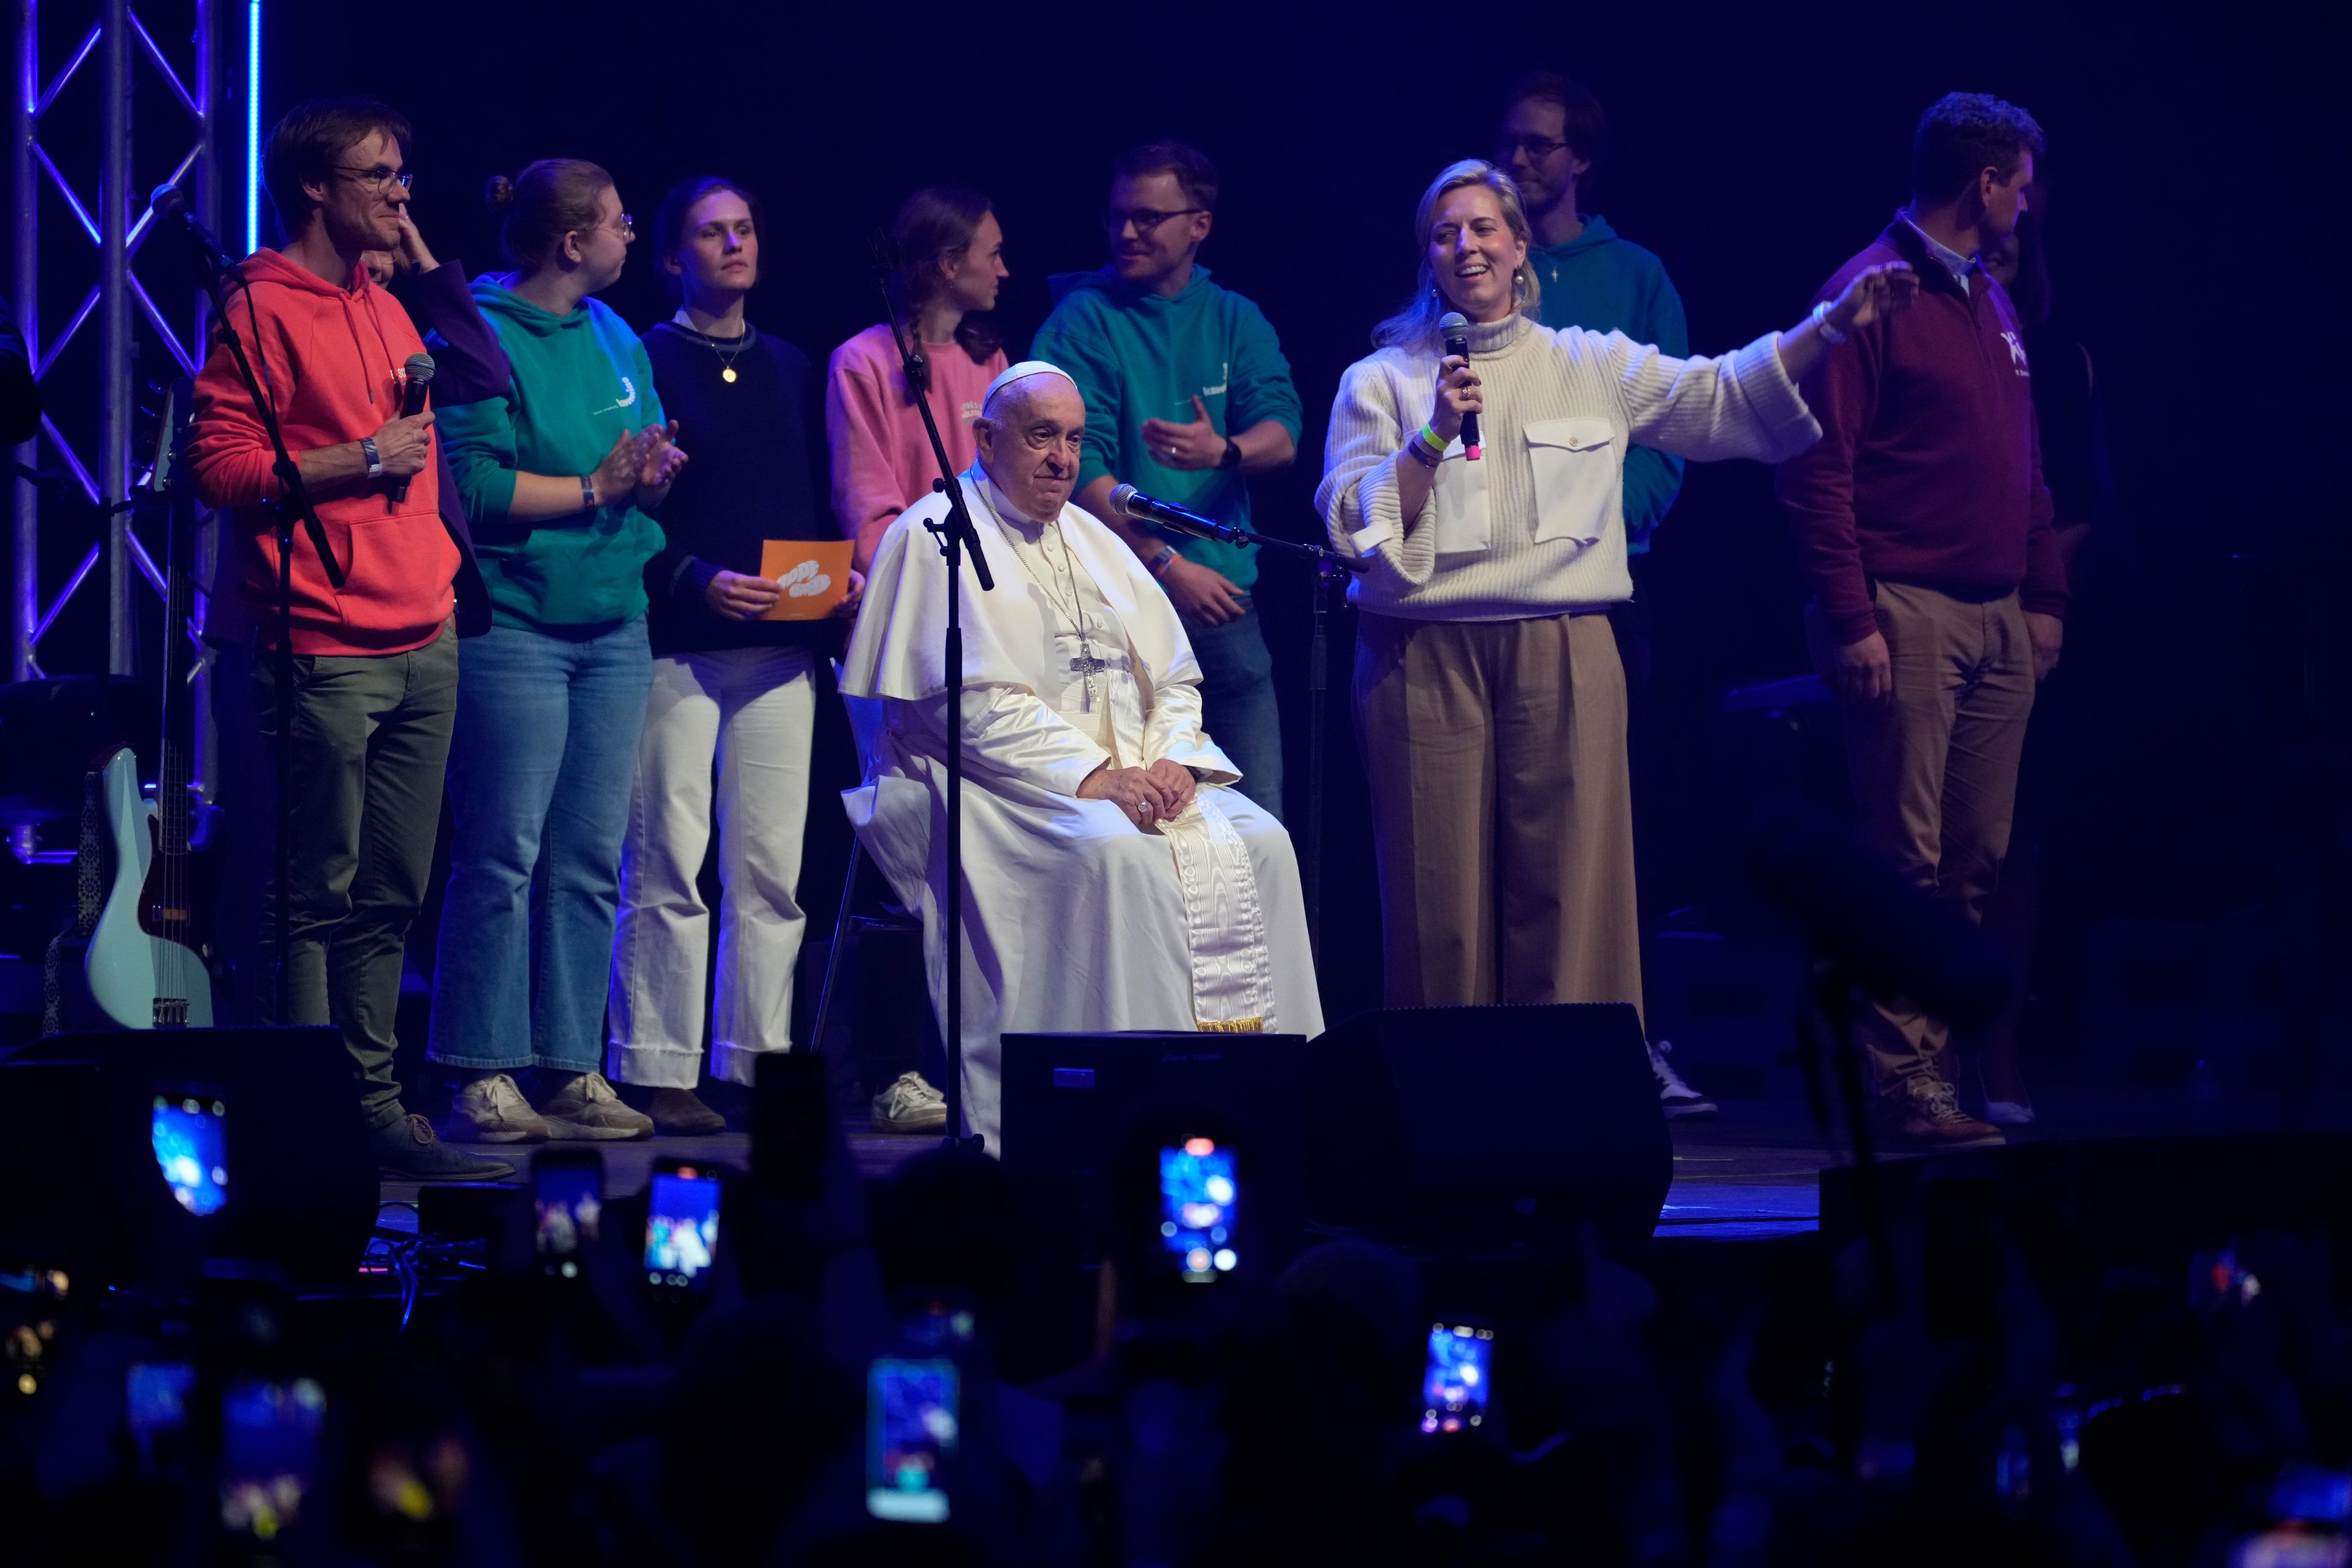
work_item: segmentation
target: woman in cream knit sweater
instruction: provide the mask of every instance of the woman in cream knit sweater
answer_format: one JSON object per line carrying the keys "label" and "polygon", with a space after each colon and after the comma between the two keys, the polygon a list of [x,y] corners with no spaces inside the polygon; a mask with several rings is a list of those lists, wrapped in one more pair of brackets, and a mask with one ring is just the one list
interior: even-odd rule
{"label": "woman in cream knit sweater", "polygon": [[[1318,500],[1335,547],[1374,563],[1350,590],[1360,615],[1353,696],[1370,778],[1382,910],[1388,1005],[1642,1001],[1622,668],[1604,611],[1631,595],[1621,504],[1621,471],[1629,440],[1699,461],[1737,457],[1775,462],[1806,447],[1821,432],[1794,383],[1851,330],[1909,300],[1916,283],[1906,268],[1874,269],[1809,320],[1718,359],[1672,359],[1622,336],[1537,325],[1538,282],[1526,265],[1530,232],[1512,181],[1490,163],[1468,160],[1444,170],[1418,208],[1423,268],[1414,300],[1374,331],[1379,349],[1341,378]],[[1467,357],[1444,357],[1439,319],[1451,310],[1466,318]],[[1479,414],[1482,456],[1472,460],[1460,439],[1465,415]]]}

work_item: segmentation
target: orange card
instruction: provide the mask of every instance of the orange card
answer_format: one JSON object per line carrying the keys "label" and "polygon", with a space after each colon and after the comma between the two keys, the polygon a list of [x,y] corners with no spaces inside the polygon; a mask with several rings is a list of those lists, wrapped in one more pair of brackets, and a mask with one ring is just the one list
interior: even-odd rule
{"label": "orange card", "polygon": [[764,540],[761,575],[782,584],[784,592],[761,619],[772,621],[792,621],[824,618],[841,604],[846,595],[854,545],[848,541],[788,541]]}

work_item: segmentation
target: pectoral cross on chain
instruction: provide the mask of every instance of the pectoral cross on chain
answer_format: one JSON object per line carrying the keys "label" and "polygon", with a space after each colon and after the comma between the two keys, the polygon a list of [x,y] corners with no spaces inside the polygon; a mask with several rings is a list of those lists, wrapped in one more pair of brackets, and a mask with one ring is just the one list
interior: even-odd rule
{"label": "pectoral cross on chain", "polygon": [[1113,661],[1088,652],[1072,657],[1069,666],[1072,674],[1082,680],[1082,710],[1091,711],[1096,677],[1114,668]]}

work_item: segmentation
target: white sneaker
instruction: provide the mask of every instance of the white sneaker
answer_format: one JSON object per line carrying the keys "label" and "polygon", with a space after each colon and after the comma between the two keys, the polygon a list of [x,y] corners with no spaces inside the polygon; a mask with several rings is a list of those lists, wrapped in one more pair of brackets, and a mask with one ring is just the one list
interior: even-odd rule
{"label": "white sneaker", "polygon": [[447,1133],[453,1142],[473,1143],[542,1142],[552,1137],[552,1129],[525,1099],[512,1077],[500,1071],[465,1084],[453,1099]]}
{"label": "white sneaker", "polygon": [[875,1131],[886,1133],[913,1133],[943,1131],[947,1122],[946,1097],[915,1071],[904,1073],[872,1100],[872,1125]]}
{"label": "white sneaker", "polygon": [[1718,1106],[1686,1083],[1665,1058],[1673,1048],[1669,1041],[1660,1040],[1647,1044],[1650,1063],[1665,1115],[1669,1118],[1715,1115]]}

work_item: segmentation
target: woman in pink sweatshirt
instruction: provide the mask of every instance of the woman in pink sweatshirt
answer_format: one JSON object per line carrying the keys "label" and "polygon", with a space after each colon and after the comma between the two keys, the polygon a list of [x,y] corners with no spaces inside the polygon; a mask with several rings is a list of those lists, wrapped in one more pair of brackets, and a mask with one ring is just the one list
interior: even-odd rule
{"label": "woman in pink sweatshirt", "polygon": [[[961,471],[976,458],[971,426],[988,383],[1007,365],[1007,357],[984,313],[992,310],[1007,270],[1002,259],[1003,234],[986,197],[970,190],[938,185],[919,191],[900,208],[891,230],[902,262],[895,279],[929,370],[929,399],[951,465]],[[826,422],[835,514],[845,535],[856,540],[855,568],[866,570],[885,531],[902,510],[930,491],[938,468],[887,323],[878,323],[847,341],[831,355],[826,386]]]}

